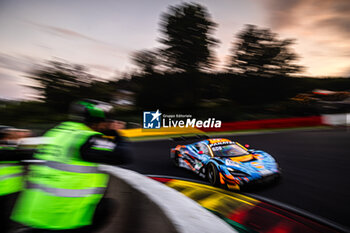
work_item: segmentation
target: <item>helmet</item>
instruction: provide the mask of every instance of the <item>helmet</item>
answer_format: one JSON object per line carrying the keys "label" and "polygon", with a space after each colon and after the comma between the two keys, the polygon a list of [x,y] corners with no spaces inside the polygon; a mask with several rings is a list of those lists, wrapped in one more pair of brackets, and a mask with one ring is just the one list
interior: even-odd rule
{"label": "helmet", "polygon": [[110,104],[100,101],[88,99],[85,99],[72,103],[70,107],[70,117],[73,121],[77,121],[90,124],[92,123],[96,123],[101,122],[106,120],[106,114],[113,108]]}

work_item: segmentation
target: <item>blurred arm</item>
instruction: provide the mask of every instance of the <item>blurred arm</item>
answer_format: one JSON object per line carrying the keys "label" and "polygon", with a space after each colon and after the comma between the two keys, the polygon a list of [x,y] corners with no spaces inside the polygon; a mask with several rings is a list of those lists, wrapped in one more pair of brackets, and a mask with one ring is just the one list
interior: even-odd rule
{"label": "blurred arm", "polygon": [[10,148],[3,147],[1,148],[0,149],[0,161],[15,161],[28,160],[33,159],[33,154],[34,154],[36,150],[32,149],[22,149],[14,148],[8,147]]}
{"label": "blurred arm", "polygon": [[131,162],[130,154],[128,148],[128,143],[124,141],[122,137],[115,131],[111,132],[108,132],[108,136],[104,135],[96,135],[89,138],[86,143],[82,146],[80,151],[82,159],[89,162],[100,163],[115,165],[126,164]]}

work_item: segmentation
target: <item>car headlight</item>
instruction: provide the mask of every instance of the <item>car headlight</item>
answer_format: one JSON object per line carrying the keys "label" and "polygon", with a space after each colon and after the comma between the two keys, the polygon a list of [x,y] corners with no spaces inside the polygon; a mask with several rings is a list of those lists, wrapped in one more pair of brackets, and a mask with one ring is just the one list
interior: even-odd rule
{"label": "car headlight", "polygon": [[229,159],[226,159],[225,161],[225,165],[228,166],[235,166],[239,167],[241,165],[237,162],[233,161]]}

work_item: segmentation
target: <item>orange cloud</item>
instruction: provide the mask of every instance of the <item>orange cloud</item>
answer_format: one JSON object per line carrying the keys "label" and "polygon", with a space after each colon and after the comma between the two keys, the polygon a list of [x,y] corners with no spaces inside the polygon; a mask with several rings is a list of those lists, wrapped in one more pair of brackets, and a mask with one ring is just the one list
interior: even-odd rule
{"label": "orange cloud", "polygon": [[306,74],[315,75],[349,75],[350,59],[350,44],[347,39],[350,35],[350,1],[346,0],[286,0],[282,1],[278,0],[265,0],[269,17],[269,21],[272,28],[283,36],[296,38],[298,43],[297,47],[297,52],[301,54],[302,58],[301,63],[309,68]]}

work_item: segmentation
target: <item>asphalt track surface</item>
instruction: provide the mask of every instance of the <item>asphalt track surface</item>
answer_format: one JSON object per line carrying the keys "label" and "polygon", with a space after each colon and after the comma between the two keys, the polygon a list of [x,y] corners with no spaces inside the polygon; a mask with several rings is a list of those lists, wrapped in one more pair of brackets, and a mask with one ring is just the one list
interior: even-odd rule
{"label": "asphalt track surface", "polygon": [[[225,137],[239,142],[242,144],[249,144],[251,148],[261,149],[273,155],[280,165],[283,173],[283,178],[278,184],[260,189],[251,191],[250,192],[309,212],[347,227],[350,226],[349,218],[350,198],[350,130],[340,129],[333,129],[331,130],[318,130],[283,132],[263,134],[232,136],[225,136]],[[175,167],[172,163],[169,157],[170,149],[178,144],[187,144],[195,141],[174,142],[167,140],[132,142],[134,159],[133,163],[129,164],[126,168],[145,174],[174,176],[204,181],[193,173],[184,169]]]}

